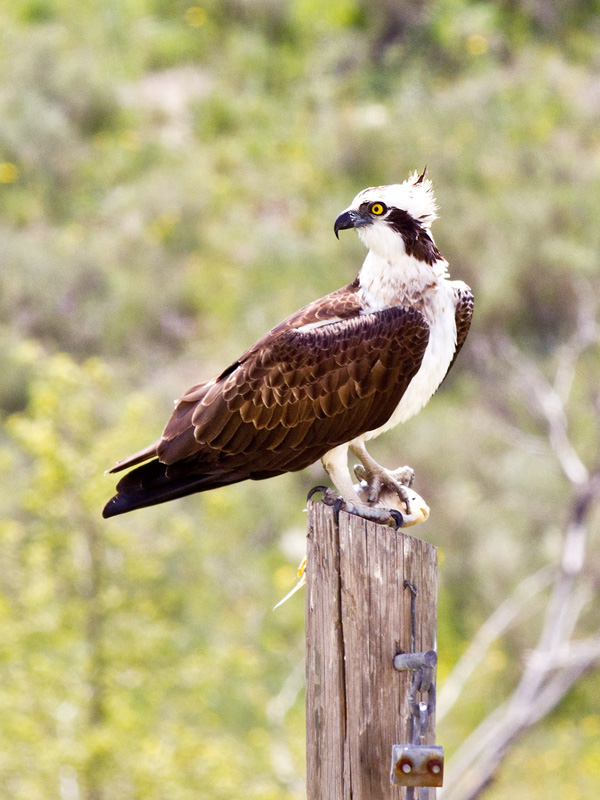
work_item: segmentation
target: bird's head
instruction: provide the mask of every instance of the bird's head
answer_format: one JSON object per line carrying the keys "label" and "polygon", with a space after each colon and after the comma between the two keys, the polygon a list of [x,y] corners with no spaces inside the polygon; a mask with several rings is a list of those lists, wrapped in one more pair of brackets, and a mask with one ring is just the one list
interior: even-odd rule
{"label": "bird's head", "polygon": [[425,177],[425,170],[420,175],[415,172],[401,184],[367,188],[357,195],[350,206],[337,217],[334,227],[336,237],[342,229],[356,228],[359,237],[370,250],[385,258],[393,258],[399,251],[413,256],[419,260],[432,264],[441,256],[434,243],[429,231],[437,210],[431,181]]}

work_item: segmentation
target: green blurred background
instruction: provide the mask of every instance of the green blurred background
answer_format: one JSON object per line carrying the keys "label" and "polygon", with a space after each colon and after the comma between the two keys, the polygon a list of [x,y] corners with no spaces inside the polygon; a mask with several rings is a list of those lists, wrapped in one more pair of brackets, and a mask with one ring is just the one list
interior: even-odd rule
{"label": "green blurred background", "polygon": [[[389,0],[210,0],[197,6],[178,0],[4,0],[0,5],[0,327],[0,468],[5,488],[0,498],[0,796],[16,800],[205,799],[299,800],[304,794],[304,609],[302,593],[273,613],[272,605],[292,587],[304,544],[304,494],[323,478],[320,466],[268,482],[234,486],[105,522],[99,514],[115,483],[102,473],[118,459],[156,439],[179,393],[222,368],[284,315],[355,278],[364,253],[355,236],[333,237],[333,219],[364,186],[400,181],[427,164],[441,208],[433,233],[452,270],[476,292],[476,316],[468,343],[443,390],[419,417],[379,440],[373,453],[391,467],[410,462],[433,515],[417,533],[440,547],[439,676],[441,683],[481,624],[523,577],[557,556],[570,488],[544,446],[543,424],[528,414],[517,388],[477,352],[500,331],[545,369],[573,328],[580,296],[599,293],[600,199],[600,3],[571,0],[393,2]],[[539,727],[517,742],[486,798],[593,796],[600,786],[598,674],[589,674]],[[522,650],[536,639],[536,608],[492,647],[466,694],[437,729],[449,754],[516,683]],[[598,459],[598,352],[590,352],[577,376],[570,430],[584,461]]]}

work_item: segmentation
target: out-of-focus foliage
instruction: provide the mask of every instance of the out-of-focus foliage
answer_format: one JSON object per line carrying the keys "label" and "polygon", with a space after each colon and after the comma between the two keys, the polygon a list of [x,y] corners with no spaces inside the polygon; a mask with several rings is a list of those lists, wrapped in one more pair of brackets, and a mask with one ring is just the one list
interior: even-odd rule
{"label": "out-of-focus foliage", "polygon": [[[269,608],[294,583],[293,563],[302,554],[303,495],[321,476],[319,468],[263,484],[241,485],[103,523],[98,515],[115,482],[102,474],[111,463],[158,437],[175,395],[222,367],[270,326],[303,303],[355,278],[363,253],[350,234],[337,243],[331,232],[334,218],[363,186],[398,180],[427,163],[442,211],[433,231],[456,276],[476,290],[477,311],[470,341],[501,329],[544,364],[572,329],[580,281],[597,294],[600,239],[600,5],[596,2],[413,2],[212,0],[199,6],[177,0],[108,0],[96,6],[71,0],[14,0],[0,9],[0,196],[0,331],[3,493],[0,676],[0,792],[14,798],[278,798],[302,797],[304,722],[298,668],[303,656],[303,610],[300,595],[273,615]],[[468,344],[443,391],[422,415],[375,446],[384,463],[412,463],[433,516],[419,534],[441,546],[440,678],[446,673],[478,626],[518,580],[557,552],[566,482],[544,454],[528,452],[492,412],[506,386],[477,370]],[[578,716],[581,753],[598,737],[597,678],[589,677],[533,738],[546,753],[535,781],[524,740],[490,798],[521,792],[535,798],[561,796],[564,741]],[[509,635],[490,656],[480,683],[441,733],[450,750],[515,681]],[[577,387],[582,407],[573,432],[591,460],[598,451],[596,420],[591,412],[598,355],[590,355]],[[598,777],[593,758],[581,759],[586,788]]]}
{"label": "out-of-focus foliage", "polygon": [[[292,577],[272,543],[284,519],[272,512],[259,515],[258,500],[241,491],[228,499],[214,495],[194,513],[162,511],[150,526],[142,519],[107,527],[98,513],[107,490],[101,469],[117,446],[133,446],[132,432],[150,434],[148,398],[133,394],[115,416],[114,381],[103,363],[91,358],[79,365],[62,353],[47,360],[29,344],[16,354],[34,372],[28,409],[7,419],[8,442],[0,454],[4,485],[11,489],[3,499],[5,517],[0,529],[4,566],[1,582],[0,733],[3,742],[0,784],[3,795],[20,798],[74,796],[93,797],[283,797],[269,756],[287,732],[266,727],[268,702],[281,691],[281,679],[302,657],[302,640],[295,634],[302,616],[300,608],[275,616],[269,609]],[[202,534],[223,526],[223,517],[232,521],[226,538]],[[296,737],[291,747],[301,771],[301,737]],[[292,714],[297,729],[302,727],[300,706]],[[233,518],[244,503],[248,513]]]}

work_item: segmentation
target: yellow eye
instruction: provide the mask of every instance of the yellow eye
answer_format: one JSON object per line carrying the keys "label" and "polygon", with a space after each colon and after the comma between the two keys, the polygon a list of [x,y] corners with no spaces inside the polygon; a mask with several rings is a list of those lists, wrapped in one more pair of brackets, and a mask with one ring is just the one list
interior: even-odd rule
{"label": "yellow eye", "polygon": [[385,205],[379,202],[374,202],[370,207],[370,211],[373,215],[378,216],[384,214],[387,209]]}

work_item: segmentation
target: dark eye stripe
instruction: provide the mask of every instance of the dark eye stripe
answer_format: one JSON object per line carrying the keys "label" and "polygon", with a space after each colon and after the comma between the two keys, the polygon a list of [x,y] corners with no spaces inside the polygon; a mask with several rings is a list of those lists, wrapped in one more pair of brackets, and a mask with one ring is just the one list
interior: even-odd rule
{"label": "dark eye stripe", "polygon": [[421,223],[404,210],[393,207],[385,219],[386,224],[403,238],[407,254],[413,256],[418,260],[431,265],[437,260],[444,257],[435,245],[426,230]]}

